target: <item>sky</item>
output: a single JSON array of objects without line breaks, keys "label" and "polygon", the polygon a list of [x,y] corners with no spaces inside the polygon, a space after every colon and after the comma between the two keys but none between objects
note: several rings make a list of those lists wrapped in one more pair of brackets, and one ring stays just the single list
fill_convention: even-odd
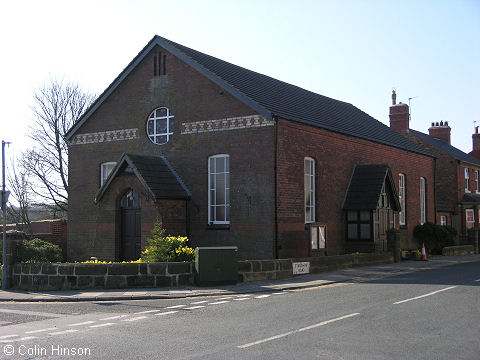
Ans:
[{"label": "sky", "polygon": [[452,129],[452,145],[466,152],[471,152],[475,120],[480,126],[480,0],[416,0],[412,1],[366,0],[243,0],[239,1],[221,0],[150,0],[15,1],[4,0],[0,6],[0,72],[0,139],[12,142],[7,151],[7,157],[16,154],[32,144],[25,134],[32,119],[33,92],[54,78],[77,82],[85,91],[99,95],[129,63],[155,34],[202,52],[326,96],[351,103],[387,125],[392,88],[397,91],[397,102],[411,103],[411,128],[427,133],[431,122],[448,121]]}]

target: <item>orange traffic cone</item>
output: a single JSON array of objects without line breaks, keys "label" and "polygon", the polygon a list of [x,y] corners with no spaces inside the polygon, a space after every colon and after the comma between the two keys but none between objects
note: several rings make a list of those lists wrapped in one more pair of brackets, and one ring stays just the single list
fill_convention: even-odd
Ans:
[{"label": "orange traffic cone", "polygon": [[427,261],[427,257],[424,243],[422,243],[421,258],[422,261]]}]

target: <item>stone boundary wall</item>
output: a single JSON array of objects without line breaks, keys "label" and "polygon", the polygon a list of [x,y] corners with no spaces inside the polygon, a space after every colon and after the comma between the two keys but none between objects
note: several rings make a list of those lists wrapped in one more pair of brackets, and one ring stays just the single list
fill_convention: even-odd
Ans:
[{"label": "stone boundary wall", "polygon": [[13,266],[13,287],[18,289],[31,290],[60,290],[101,288],[102,289],[112,289],[136,287],[176,287],[192,284],[194,263],[183,263],[174,262],[170,263],[121,263],[107,264],[55,263],[18,263]]},{"label": "stone boundary wall", "polygon": [[474,247],[471,245],[458,245],[460,246],[456,246],[444,247],[442,250],[442,255],[445,256],[452,256],[465,255],[474,254],[475,252]]},{"label": "stone boundary wall", "polygon": [[[130,263],[96,264],[64,263],[60,264],[44,263],[18,263],[13,266],[13,287],[17,289],[32,290],[107,289],[112,289],[138,287],[174,287],[192,285],[194,280],[195,263]],[[297,259],[259,260],[238,261],[238,282],[244,282],[262,280],[273,280],[293,277],[293,263],[300,262],[308,262],[310,267],[310,273],[319,273],[339,269],[388,263],[392,263],[394,259],[392,254],[356,254]]]},{"label": "stone boundary wall", "polygon": [[310,273],[319,273],[338,269],[389,263],[394,263],[394,256],[390,253],[368,253],[364,254],[357,254],[317,257],[312,258],[290,259],[262,260],[239,261],[238,265],[239,281],[243,282],[263,280],[275,280],[293,277],[293,263],[302,262],[306,262],[310,263]]}]

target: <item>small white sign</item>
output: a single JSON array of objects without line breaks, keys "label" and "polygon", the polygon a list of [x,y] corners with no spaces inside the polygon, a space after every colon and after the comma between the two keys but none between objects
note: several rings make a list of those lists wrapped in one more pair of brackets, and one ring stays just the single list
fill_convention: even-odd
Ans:
[{"label": "small white sign", "polygon": [[293,274],[296,275],[302,274],[306,274],[310,273],[310,262],[298,262],[296,263],[292,263],[293,267]]}]

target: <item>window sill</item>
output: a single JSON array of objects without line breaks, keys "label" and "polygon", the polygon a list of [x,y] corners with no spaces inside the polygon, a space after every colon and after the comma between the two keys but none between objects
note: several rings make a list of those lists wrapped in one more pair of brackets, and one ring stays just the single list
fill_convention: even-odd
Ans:
[{"label": "window sill", "polygon": [[230,228],[230,224],[211,224],[207,225],[207,230],[229,230]]}]

